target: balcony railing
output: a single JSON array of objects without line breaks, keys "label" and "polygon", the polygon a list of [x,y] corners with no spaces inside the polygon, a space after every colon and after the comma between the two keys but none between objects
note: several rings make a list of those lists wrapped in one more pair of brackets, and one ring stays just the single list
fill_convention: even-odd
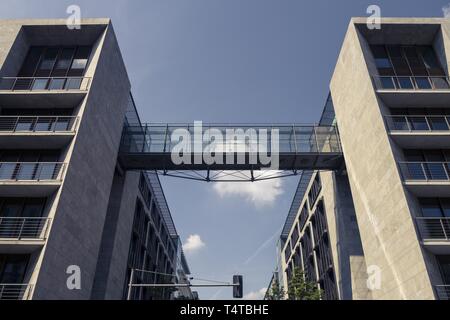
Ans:
[{"label": "balcony railing", "polygon": [[31,292],[32,286],[33,285],[27,284],[1,284],[0,282],[0,300],[27,300]]},{"label": "balcony railing", "polygon": [[450,285],[437,285],[436,287],[435,285],[437,295],[439,300],[450,300]]},{"label": "balcony railing", "polygon": [[450,181],[450,162],[400,162],[399,164],[400,170],[405,181]]},{"label": "balcony railing", "polygon": [[74,116],[0,116],[0,133],[5,132],[74,132],[78,118]]},{"label": "balcony railing", "polygon": [[33,239],[44,240],[47,236],[47,230],[51,220],[50,218],[28,217],[0,217],[0,239],[13,239],[11,240]]},{"label": "balcony railing", "polygon": [[450,90],[450,82],[448,77],[444,76],[373,76],[373,78],[376,89],[385,90]]},{"label": "balcony railing", "polygon": [[34,91],[71,90],[85,91],[88,90],[90,83],[90,78],[86,77],[4,77],[0,79],[0,90],[7,91]]},{"label": "balcony railing", "polygon": [[395,115],[393,116],[385,116],[386,122],[389,130],[392,131],[410,131],[408,132],[421,131],[431,132],[438,131],[450,131],[450,115],[428,115],[424,116],[420,115]]},{"label": "balcony railing", "polygon": [[422,240],[437,240],[450,241],[450,218],[444,217],[417,217],[416,221],[420,235]]},{"label": "balcony railing", "polygon": [[65,165],[64,163],[48,162],[0,162],[0,181],[37,181],[60,180],[62,179],[62,176]]}]

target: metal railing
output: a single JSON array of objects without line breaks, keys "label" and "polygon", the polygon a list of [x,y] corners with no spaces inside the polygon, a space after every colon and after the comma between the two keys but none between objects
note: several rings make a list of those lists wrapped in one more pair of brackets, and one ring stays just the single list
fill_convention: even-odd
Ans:
[{"label": "metal railing", "polygon": [[46,239],[47,235],[47,230],[51,220],[50,218],[32,217],[0,217],[0,239],[11,239],[15,240],[28,239],[35,239],[42,240]]},{"label": "metal railing", "polygon": [[0,116],[0,133],[3,132],[74,132],[79,117],[73,116]]},{"label": "metal railing", "polygon": [[372,76],[376,89],[395,90],[450,90],[450,79],[446,76]]},{"label": "metal railing", "polygon": [[437,285],[435,286],[437,295],[439,300],[450,300],[450,285]]},{"label": "metal railing", "polygon": [[65,167],[65,163],[51,162],[0,162],[0,181],[33,181],[56,180],[62,180],[63,171]]},{"label": "metal railing", "polygon": [[35,91],[70,90],[87,91],[89,87],[91,78],[87,77],[4,77],[0,79],[0,90],[7,91]]},{"label": "metal railing", "polygon": [[400,170],[405,181],[450,181],[450,162],[400,162],[399,164]]},{"label": "metal railing", "polygon": [[28,284],[4,284],[0,283],[0,300],[27,300],[29,297],[32,289],[32,285]]},{"label": "metal railing", "polygon": [[444,217],[417,217],[416,220],[417,226],[422,240],[441,240],[450,241],[450,218]]},{"label": "metal railing", "polygon": [[389,115],[385,117],[388,128],[391,131],[407,131],[411,132],[416,131],[450,131],[450,115]]}]

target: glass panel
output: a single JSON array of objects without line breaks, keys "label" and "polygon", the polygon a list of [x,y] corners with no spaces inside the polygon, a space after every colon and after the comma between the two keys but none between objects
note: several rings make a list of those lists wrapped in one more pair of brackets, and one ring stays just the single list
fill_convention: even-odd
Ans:
[{"label": "glass panel", "polygon": [[33,129],[34,119],[32,118],[19,118],[19,122],[18,120],[15,130],[16,131],[32,131]]},{"label": "glass panel", "polygon": [[35,76],[38,77],[46,77],[50,76],[52,70],[55,64],[56,58],[58,54],[59,50],[59,48],[47,48],[43,58],[42,58],[37,71],[36,72]]},{"label": "glass panel", "polygon": [[74,70],[80,69],[84,70],[87,64],[88,60],[89,59],[74,59],[72,65],[72,69],[76,69]]},{"label": "glass panel", "polygon": [[37,179],[42,180],[53,180],[57,178],[58,174],[58,165],[55,163],[45,163],[39,165],[38,174],[38,175]]},{"label": "glass panel", "polygon": [[443,163],[427,163],[426,166],[427,175],[429,179],[434,180],[446,180],[448,179],[445,168]]},{"label": "glass panel", "polygon": [[25,203],[22,213],[22,217],[42,217],[43,201],[36,201],[32,202],[30,201],[27,203]]},{"label": "glass panel", "polygon": [[399,87],[402,89],[414,89],[412,81],[410,77],[399,77],[397,78],[399,85]]},{"label": "glass panel", "polygon": [[16,167],[16,164],[14,163],[2,163],[4,164],[0,164],[0,180],[10,180],[14,179],[14,175]]},{"label": "glass panel", "polygon": [[47,86],[49,79],[35,79],[32,86],[32,90],[43,90],[47,89]]},{"label": "glass panel", "polygon": [[446,217],[450,217],[450,198],[445,198],[441,199],[442,211],[443,209],[443,215]]},{"label": "glass panel", "polygon": [[4,79],[0,79],[0,90],[12,90],[15,82],[15,80],[14,78],[10,79],[6,78],[7,79],[3,78]]},{"label": "glass panel", "polygon": [[426,178],[424,170],[421,163],[405,163],[407,170],[405,179],[410,180],[410,179],[415,180],[426,180]]},{"label": "glass panel", "polygon": [[38,64],[41,56],[45,48],[41,47],[31,47],[24,62],[20,71],[18,75],[20,77],[33,77],[35,73]]},{"label": "glass panel", "polygon": [[438,199],[430,198],[426,199],[419,199],[420,203],[422,215],[424,217],[442,217],[442,213],[440,205]]},{"label": "glass panel", "polygon": [[404,51],[406,55],[408,62],[413,74],[416,76],[428,76],[427,69],[424,64],[422,59],[418,54],[416,50],[416,47],[404,47]]},{"label": "glass panel", "polygon": [[68,78],[65,89],[72,90],[77,90],[81,89],[82,80],[84,80],[81,78],[70,78],[69,80]]},{"label": "glass panel", "polygon": [[61,51],[61,52],[59,56],[54,69],[52,73],[52,76],[66,76],[72,60],[73,55],[75,50],[72,48],[66,48]]},{"label": "glass panel", "polygon": [[35,175],[37,164],[33,163],[23,163],[21,164],[20,164],[16,178],[18,180],[33,180],[35,179]]},{"label": "glass panel", "polygon": [[433,131],[434,130],[449,130],[445,117],[428,117],[428,120]]},{"label": "glass panel", "polygon": [[440,266],[441,271],[444,284],[450,284],[450,255],[445,255],[447,256],[436,256],[437,259]]},{"label": "glass panel", "polygon": [[421,46],[423,47],[418,47],[419,52],[421,52],[426,68],[427,68],[430,75],[444,75],[444,72],[435,54],[434,49],[430,46]]},{"label": "glass panel", "polygon": [[416,77],[415,80],[418,89],[432,89],[432,87],[430,81],[427,77]]},{"label": "glass panel", "polygon": [[51,79],[49,87],[50,90],[62,90],[64,88],[65,80],[64,78],[53,78],[55,79]]},{"label": "glass panel", "polygon": [[2,283],[15,284],[22,283],[25,275],[25,271],[27,266],[28,260],[28,256],[14,255],[7,258],[1,271],[0,278],[0,282]]},{"label": "glass panel", "polygon": [[432,77],[431,80],[433,83],[435,89],[449,89],[450,87],[448,81],[446,77]]},{"label": "glass panel", "polygon": [[392,77],[380,77],[379,79],[381,84],[381,88],[384,89],[395,89],[394,80],[394,78]]},{"label": "glass panel", "polygon": [[411,128],[412,130],[423,131],[427,131],[429,130],[429,126],[428,125],[425,117],[409,117],[410,122],[411,124]]},{"label": "glass panel", "polygon": [[48,131],[52,130],[52,126],[53,122],[52,118],[45,118],[40,117],[37,121],[35,128],[35,131]]},{"label": "glass panel", "polygon": [[15,81],[13,90],[28,90],[32,89],[33,80],[31,78],[28,78],[24,79],[18,79]]},{"label": "glass panel", "polygon": [[70,130],[70,128],[71,118],[67,117],[68,118],[60,117],[57,120],[56,124],[55,122],[55,126],[54,130],[57,131],[66,131]]},{"label": "glass panel", "polygon": [[398,130],[409,130],[408,122],[406,117],[401,116],[399,117],[395,117],[391,118],[393,123],[393,129]]},{"label": "glass panel", "polygon": [[1,209],[0,214],[1,217],[19,217],[22,205],[20,202],[16,201],[6,200],[4,204]]}]

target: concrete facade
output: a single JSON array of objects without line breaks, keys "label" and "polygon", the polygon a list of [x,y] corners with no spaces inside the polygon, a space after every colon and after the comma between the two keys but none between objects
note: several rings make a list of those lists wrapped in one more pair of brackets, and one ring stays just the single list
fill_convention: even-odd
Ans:
[{"label": "concrete facade", "polygon": [[[434,119],[444,119],[449,113],[450,99],[450,89],[448,85],[449,45],[449,23],[447,19],[405,19],[383,18],[380,30],[368,30],[365,18],[354,18],[350,22],[330,85],[330,90],[335,116],[335,122],[339,130],[345,162],[344,174],[325,172],[319,172],[322,183],[321,197],[324,201],[333,261],[333,268],[338,281],[338,299],[449,299],[447,266],[437,261],[447,259],[450,253],[448,239],[446,235],[448,219],[446,203],[440,209],[443,213],[442,217],[426,216],[426,209],[421,203],[431,199],[445,203],[450,196],[448,169],[442,168],[444,176],[437,178],[435,167],[441,168],[441,163],[436,159],[413,162],[407,157],[410,152],[447,154],[449,146],[438,136],[448,137],[450,127],[435,128],[431,125],[425,129],[395,128],[390,119],[407,123],[418,120],[407,115],[411,114],[432,123]],[[400,62],[411,57],[393,58],[390,50],[389,59],[374,58],[372,46],[394,47],[420,51],[431,47],[445,73],[432,75],[430,64],[425,64],[428,74],[414,75],[417,66],[408,59],[409,76],[380,74],[382,68],[390,68],[398,73]],[[289,269],[295,266],[295,261],[285,257],[286,251],[295,250],[292,244],[292,231],[296,228],[294,223],[281,253],[286,287],[288,285]],[[424,168],[421,178],[413,169],[414,165]],[[386,85],[382,81],[392,81],[392,87]],[[435,85],[442,79],[444,86]]]},{"label": "concrete facade", "polygon": [[[33,178],[22,181],[19,174],[30,165],[17,162],[14,177],[0,177],[0,195],[5,213],[10,203],[42,200],[45,204],[38,221],[46,221],[37,234],[24,236],[2,220],[0,224],[0,256],[5,266],[13,264],[18,258],[26,256],[28,260],[25,271],[14,279],[15,286],[5,287],[13,298],[24,299],[122,299],[127,297],[127,286],[132,268],[171,274],[176,280],[177,258],[175,253],[178,243],[172,240],[168,230],[174,230],[173,221],[167,219],[171,212],[163,212],[165,199],[153,194],[154,182],[144,178],[147,173],[123,171],[117,159],[127,112],[137,113],[130,94],[131,87],[110,19],[87,19],[82,21],[81,30],[71,30],[66,27],[65,20],[14,20],[0,21],[0,107],[2,123],[15,118],[18,124],[31,119],[33,126],[19,132],[18,126],[3,128],[0,149],[4,160],[11,153],[21,154],[54,152],[58,154],[58,176],[44,179],[33,173]],[[58,87],[61,76],[44,75],[45,87],[38,88],[41,75],[23,79],[20,74],[32,58],[32,48],[43,48],[33,73],[46,71],[46,60],[54,49],[59,53],[52,63],[52,74],[65,69],[64,87]],[[36,126],[43,121],[48,125],[53,121],[64,121],[63,114],[75,120],[72,130],[45,130],[37,132]],[[136,237],[143,237],[139,255],[134,251],[133,238],[138,211],[141,206],[146,206],[143,230]],[[73,271],[70,265],[80,269],[80,288],[70,289],[67,282]],[[133,295],[135,299],[171,298],[166,293],[156,296],[151,293]],[[162,237],[147,239],[154,218],[161,222],[151,232],[167,236],[167,240]],[[85,46],[91,49],[86,63],[76,56]],[[85,64],[83,74],[70,77],[70,72],[78,72],[76,63]],[[20,217],[20,223],[37,233],[30,220]],[[72,52],[72,60],[63,60],[64,50]],[[135,259],[135,254],[153,264],[148,266]],[[34,166],[41,175],[46,165],[38,163]],[[46,111],[60,118],[43,118]],[[1,159],[0,168],[11,165]],[[150,252],[149,246],[157,247],[158,252]],[[79,79],[80,85],[72,87]],[[29,87],[19,88],[22,83]],[[34,117],[33,111],[42,118]]]}]

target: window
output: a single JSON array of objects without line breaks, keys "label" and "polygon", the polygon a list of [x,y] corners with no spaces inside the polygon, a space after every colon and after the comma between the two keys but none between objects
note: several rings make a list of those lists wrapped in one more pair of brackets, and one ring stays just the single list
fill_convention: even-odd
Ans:
[{"label": "window", "polygon": [[23,283],[27,266],[28,265],[29,257],[28,255],[0,255],[0,283],[14,284],[18,284]]},{"label": "window", "polygon": [[89,47],[78,47],[68,74],[70,76],[82,76],[84,73],[85,69],[87,66],[88,62],[91,52],[91,48]]},{"label": "window", "polygon": [[375,60],[375,64],[379,71],[380,75],[394,75],[394,70],[393,70],[391,62],[387,53],[385,46],[381,45],[375,45],[371,47],[371,49]]},{"label": "window", "polygon": [[421,209],[421,213],[423,217],[450,217],[450,198],[420,198],[419,201]]},{"label": "window", "polygon": [[321,190],[321,182],[319,174],[316,174],[315,178],[311,186],[310,190],[308,194],[309,206],[310,204],[310,209],[312,209],[318,197]]},{"label": "window", "polygon": [[[81,79],[74,78],[66,79],[66,77],[82,77],[88,64],[91,53],[91,46],[81,46],[79,47],[31,47],[24,61],[21,69],[18,75],[20,77],[42,77],[45,79],[36,79],[33,81],[30,79],[21,79],[16,82],[14,89],[19,90],[71,89],[79,89],[81,84]],[[57,78],[50,81],[48,77]]]},{"label": "window", "polygon": [[400,88],[401,89],[411,89],[415,88],[422,89],[448,89],[450,87],[444,72],[432,46],[412,46],[390,45],[386,46],[382,45],[372,45],[371,49],[378,72],[381,77],[380,80],[381,86],[386,89]]},{"label": "window", "polygon": [[436,257],[439,264],[443,280],[444,284],[448,285],[449,283],[450,285],[450,255],[438,255]]},{"label": "window", "polygon": [[19,198],[0,198],[0,217],[42,217],[46,200],[45,198],[29,198],[25,199]]}]

